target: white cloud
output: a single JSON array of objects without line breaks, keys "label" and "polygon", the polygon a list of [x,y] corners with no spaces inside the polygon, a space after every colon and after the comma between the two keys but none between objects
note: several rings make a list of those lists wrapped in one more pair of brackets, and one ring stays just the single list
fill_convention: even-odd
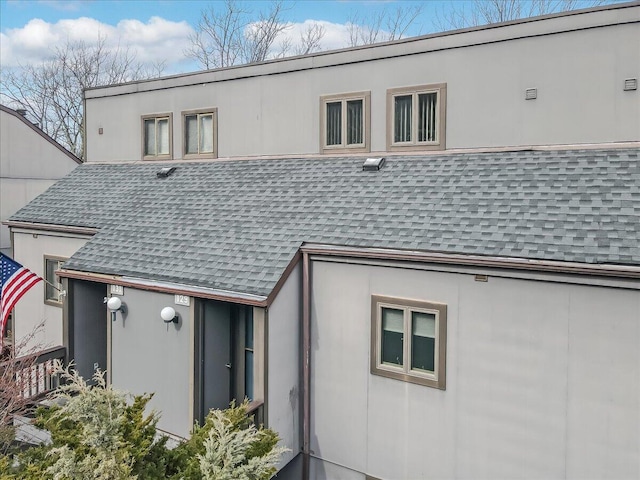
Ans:
[{"label": "white cloud", "polygon": [[142,62],[156,63],[165,61],[169,71],[175,64],[184,60],[183,50],[188,46],[188,36],[194,31],[186,21],[174,22],[157,17],[153,17],[146,23],[135,20],[122,20],[115,26],[107,24],[91,18],[81,17],[82,18],[61,20],[56,23],[49,23],[37,18],[31,20],[22,28],[10,29],[0,35],[0,67],[4,68],[33,63],[39,63],[50,58],[57,47],[61,47],[68,41],[73,42],[78,41],[93,42],[100,37],[105,39],[108,48],[128,47],[136,55],[136,59]]},{"label": "white cloud", "polygon": [[[153,16],[146,23],[133,19],[122,20],[116,25],[110,25],[88,17],[61,20],[56,23],[49,23],[37,18],[31,20],[21,28],[10,29],[0,35],[0,68],[8,68],[20,65],[40,63],[51,58],[57,47],[63,47],[65,43],[78,41],[93,42],[100,38],[105,39],[107,47],[114,49],[128,47],[130,52],[135,54],[137,60],[151,65],[165,62],[165,75],[198,68],[194,62],[183,55],[189,44],[188,36],[195,31],[186,21],[176,22]],[[291,45],[290,55],[294,54],[300,42],[300,37],[307,27],[315,23],[323,26],[325,34],[320,43],[320,50],[329,50],[343,48],[348,45],[349,34],[347,25],[318,20],[308,20],[292,24],[279,36],[274,47],[276,51],[281,42],[288,38]]]}]

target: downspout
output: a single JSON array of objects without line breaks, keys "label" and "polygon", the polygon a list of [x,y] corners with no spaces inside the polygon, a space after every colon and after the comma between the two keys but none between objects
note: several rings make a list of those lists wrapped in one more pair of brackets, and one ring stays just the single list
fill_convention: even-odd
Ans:
[{"label": "downspout", "polygon": [[303,251],[302,280],[302,344],[303,349],[302,354],[303,386],[303,441],[302,445],[303,459],[303,480],[308,480],[310,477],[310,379],[310,349],[311,341],[310,318],[310,297],[309,254]]}]

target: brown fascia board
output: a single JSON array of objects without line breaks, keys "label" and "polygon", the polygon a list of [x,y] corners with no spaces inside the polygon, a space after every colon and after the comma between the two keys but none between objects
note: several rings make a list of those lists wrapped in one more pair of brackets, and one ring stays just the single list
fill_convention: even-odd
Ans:
[{"label": "brown fascia board", "polygon": [[92,236],[99,231],[97,228],[89,227],[83,227],[62,225],[38,223],[19,221],[5,220],[0,223],[11,228],[20,228],[29,230],[33,230],[55,232],[68,233],[73,234],[88,235]]},{"label": "brown fascia board", "polygon": [[118,285],[137,289],[162,293],[175,294],[222,301],[238,304],[259,307],[267,307],[267,299],[262,296],[229,291],[217,290],[173,283],[121,276],[119,275],[101,274],[68,269],[63,268],[56,271],[57,275],[64,278],[83,280],[112,285]]},{"label": "brown fascia board", "polygon": [[65,148],[39,128],[22,115],[16,111],[10,108],[0,104],[0,110],[17,118],[39,135],[50,143],[71,159],[78,164],[82,164],[83,161]]},{"label": "brown fascia board", "polygon": [[338,257],[404,261],[460,266],[493,268],[529,271],[544,273],[554,273],[634,279],[640,279],[640,266],[608,264],[593,264],[509,257],[500,257],[458,254],[449,254],[437,252],[411,251],[378,248],[356,247],[322,244],[303,244],[300,249],[303,253]]}]

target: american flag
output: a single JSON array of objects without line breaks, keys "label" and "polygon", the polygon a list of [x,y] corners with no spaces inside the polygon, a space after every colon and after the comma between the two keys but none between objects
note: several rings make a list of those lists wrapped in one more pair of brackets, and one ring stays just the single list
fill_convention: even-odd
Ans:
[{"label": "american flag", "polygon": [[5,327],[10,313],[14,306],[23,295],[32,287],[42,279],[32,272],[18,263],[3,254],[0,253],[0,350],[3,344]]}]

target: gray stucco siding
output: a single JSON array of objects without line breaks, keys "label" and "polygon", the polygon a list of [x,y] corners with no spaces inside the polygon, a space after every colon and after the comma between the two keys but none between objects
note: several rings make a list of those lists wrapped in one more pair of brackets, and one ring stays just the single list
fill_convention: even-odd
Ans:
[{"label": "gray stucco siding", "polygon": [[[175,305],[175,296],[124,287],[124,294],[121,298],[127,307],[127,313],[122,321],[122,315],[118,312],[116,321],[111,323],[110,359],[111,363],[110,376],[113,387],[136,394],[154,393],[149,407],[160,413],[159,429],[187,438],[192,427],[191,410],[191,380],[193,376],[191,369],[192,347],[191,329],[193,325],[189,307]],[[167,306],[172,306],[181,317],[179,324],[165,324],[160,316],[160,311]]]},{"label": "gray stucco siding", "polygon": [[[640,472],[637,460],[640,450],[640,340],[640,294],[631,290],[490,277],[487,282],[477,282],[472,275],[317,261],[312,262],[311,449],[314,456],[354,471],[386,479],[429,478],[637,478]],[[373,294],[447,303],[447,385],[444,391],[370,374],[369,368],[371,333],[371,298]]]}]

